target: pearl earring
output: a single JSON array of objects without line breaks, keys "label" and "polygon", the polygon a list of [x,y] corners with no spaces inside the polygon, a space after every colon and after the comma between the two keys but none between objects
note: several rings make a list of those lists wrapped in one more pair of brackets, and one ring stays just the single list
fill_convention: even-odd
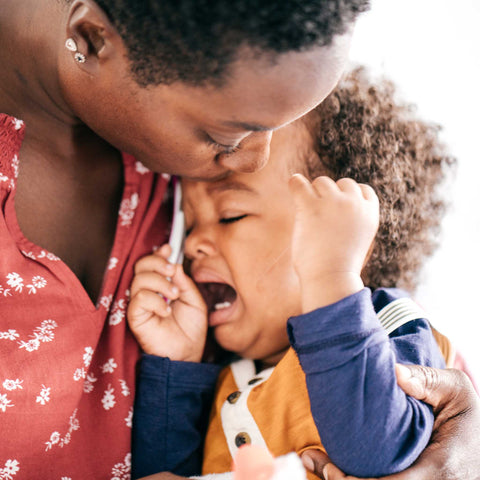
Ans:
[{"label": "pearl earring", "polygon": [[74,59],[79,63],[85,63],[86,61],[86,56],[78,51],[78,48],[76,43],[74,39],[72,38],[68,38],[65,43],[65,47],[70,51],[74,53]]}]

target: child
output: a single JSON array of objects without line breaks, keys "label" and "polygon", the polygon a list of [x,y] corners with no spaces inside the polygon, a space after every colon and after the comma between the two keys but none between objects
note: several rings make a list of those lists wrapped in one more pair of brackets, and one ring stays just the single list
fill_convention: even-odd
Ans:
[{"label": "child", "polygon": [[332,461],[345,471],[356,476],[381,476],[405,469],[415,460],[429,441],[434,417],[429,406],[405,395],[395,382],[394,362],[443,367],[443,361],[424,313],[398,287],[413,291],[420,266],[435,245],[432,238],[439,224],[444,205],[435,192],[452,162],[437,141],[437,129],[412,117],[410,108],[394,103],[392,85],[372,86],[360,70],[349,76],[321,106],[300,120],[275,132],[267,167],[254,174],[236,174],[212,183],[183,181],[187,234],[185,249],[194,283],[179,266],[168,265],[168,245],[138,262],[128,312],[129,323],[145,352],[175,360],[200,362],[209,325],[219,345],[243,358],[221,371],[205,443],[203,473],[229,472],[235,451],[244,443],[264,445],[276,456],[314,448],[325,449]]}]

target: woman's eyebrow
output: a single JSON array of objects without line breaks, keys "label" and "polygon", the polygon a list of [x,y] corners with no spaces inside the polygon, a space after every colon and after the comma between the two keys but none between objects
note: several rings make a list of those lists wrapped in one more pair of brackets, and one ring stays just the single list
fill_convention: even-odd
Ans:
[{"label": "woman's eyebrow", "polygon": [[272,131],[276,129],[277,128],[269,127],[258,124],[236,121],[226,121],[221,123],[225,126],[240,129],[247,131],[258,132],[268,131]]},{"label": "woman's eyebrow", "polygon": [[258,196],[258,192],[250,187],[244,183],[231,179],[228,179],[209,184],[207,188],[207,193],[210,195],[214,193],[220,193],[226,191],[243,191]]}]

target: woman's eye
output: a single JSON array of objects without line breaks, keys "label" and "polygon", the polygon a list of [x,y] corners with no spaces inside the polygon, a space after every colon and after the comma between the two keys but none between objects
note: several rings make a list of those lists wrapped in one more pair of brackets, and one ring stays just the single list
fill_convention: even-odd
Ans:
[{"label": "woman's eye", "polygon": [[223,144],[219,143],[214,140],[209,136],[207,136],[207,141],[209,145],[213,146],[216,150],[221,150],[223,154],[224,153],[226,154],[230,154],[234,153],[240,149],[240,144],[230,145]]},{"label": "woman's eye", "polygon": [[248,214],[245,214],[241,215],[232,217],[222,218],[219,221],[219,223],[224,224],[228,224],[236,222],[248,216],[246,215]]}]

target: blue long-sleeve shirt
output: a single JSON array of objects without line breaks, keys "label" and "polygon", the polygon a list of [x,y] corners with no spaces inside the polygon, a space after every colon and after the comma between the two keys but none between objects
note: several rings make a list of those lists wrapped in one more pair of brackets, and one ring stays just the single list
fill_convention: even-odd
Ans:
[{"label": "blue long-sleeve shirt", "polygon": [[[365,289],[336,303],[288,320],[288,330],[292,346],[296,351],[305,374],[313,418],[328,454],[341,469],[357,476],[375,476],[386,475],[406,468],[416,459],[429,440],[433,423],[433,415],[429,406],[408,396],[397,386],[394,371],[395,362],[444,367],[443,360],[434,340],[428,322],[423,318],[415,318],[393,331],[389,338],[375,313],[406,294],[397,289],[379,289],[372,294]],[[200,473],[202,438],[219,366],[170,361],[159,357],[145,356],[140,373],[134,415],[133,446],[133,474],[135,478],[161,471],[172,471],[179,474],[190,475]]]},{"label": "blue long-sleeve shirt", "polygon": [[292,346],[296,351],[305,374],[314,420],[325,448],[333,462],[346,472],[358,476],[383,476],[403,470],[412,464],[427,445],[430,438],[434,419],[430,406],[405,394],[397,384],[394,369],[395,363],[416,364],[443,368],[445,364],[431,332],[428,320],[421,318],[412,320],[396,329],[389,337],[375,314],[388,304],[405,295],[403,291],[391,289],[378,289],[371,297],[368,288],[360,292],[328,306],[289,320],[288,329]]}]

